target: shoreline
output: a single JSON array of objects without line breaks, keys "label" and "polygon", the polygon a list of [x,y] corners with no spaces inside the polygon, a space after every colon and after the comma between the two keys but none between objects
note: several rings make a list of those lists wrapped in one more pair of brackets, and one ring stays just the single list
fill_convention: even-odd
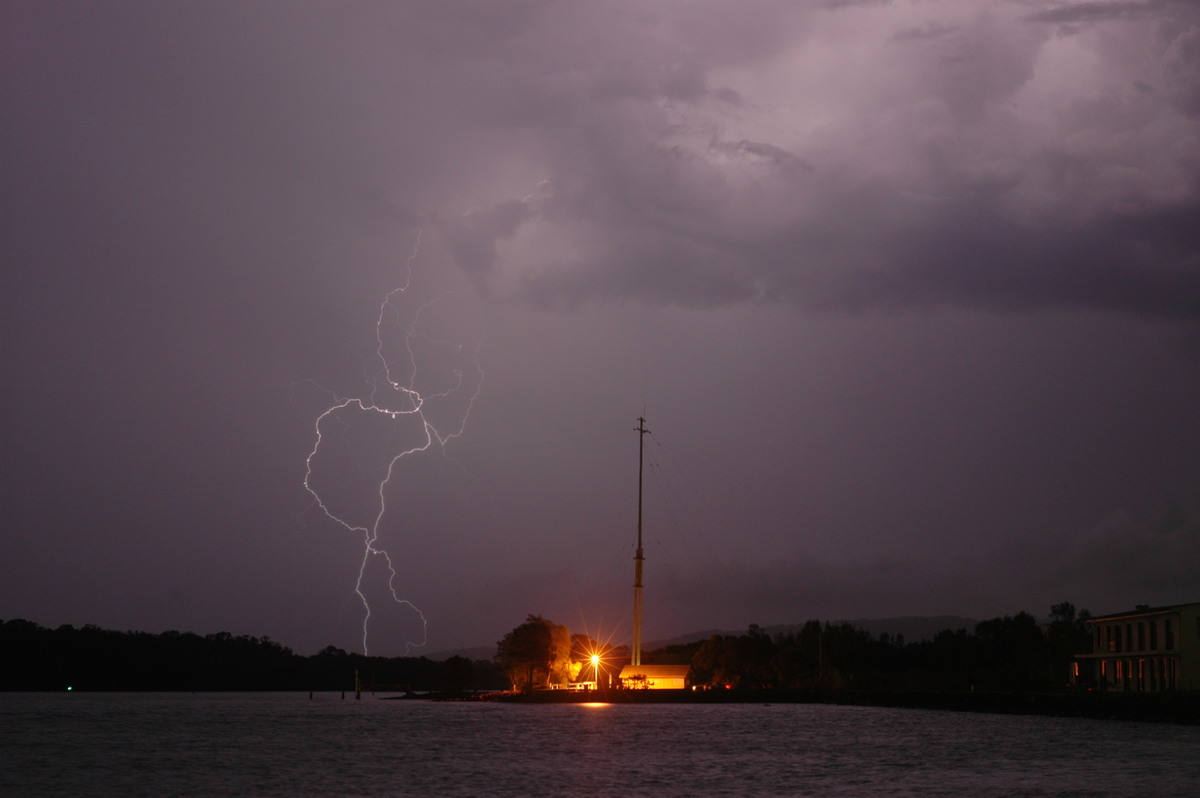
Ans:
[{"label": "shoreline", "polygon": [[613,690],[591,691],[543,690],[530,693],[498,693],[455,696],[444,694],[412,695],[411,699],[491,701],[530,704],[612,703],[639,703],[714,704],[722,703],[795,704],[821,704],[1058,717],[1075,717],[1108,720],[1200,725],[1200,693],[1155,694],[930,692],[828,691],[765,689],[761,690]]}]

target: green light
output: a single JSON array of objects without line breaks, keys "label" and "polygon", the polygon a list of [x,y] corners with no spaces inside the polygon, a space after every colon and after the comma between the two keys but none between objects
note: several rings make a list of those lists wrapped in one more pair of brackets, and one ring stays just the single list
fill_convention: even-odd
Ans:
[{"label": "green light", "polygon": [[68,692],[73,691],[73,686],[68,686],[67,689]]}]

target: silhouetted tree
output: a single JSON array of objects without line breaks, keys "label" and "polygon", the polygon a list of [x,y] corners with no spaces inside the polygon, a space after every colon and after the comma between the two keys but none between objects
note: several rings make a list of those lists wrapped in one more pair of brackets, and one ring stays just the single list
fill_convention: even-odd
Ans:
[{"label": "silhouetted tree", "polygon": [[1045,641],[1043,633],[1035,618],[1027,612],[1021,612],[1014,616],[1006,616],[979,623],[975,629],[979,644],[979,669],[981,688],[1004,690],[1043,689],[1051,684],[1045,662]]},{"label": "silhouetted tree", "polygon": [[535,683],[566,682],[570,659],[571,642],[569,630],[539,616],[530,614],[524,623],[514,628],[498,642],[495,660],[509,675],[514,687],[524,683],[526,691],[534,689]]},{"label": "silhouetted tree", "polygon": [[1048,664],[1051,679],[1060,684],[1064,684],[1070,681],[1070,672],[1077,654],[1091,652],[1091,640],[1087,627],[1087,622],[1092,616],[1086,609],[1077,612],[1075,606],[1069,601],[1050,606],[1050,620],[1047,626],[1046,635],[1048,647]]},{"label": "silhouetted tree", "polygon": [[734,687],[739,686],[758,688],[774,686],[777,682],[773,661],[777,650],[775,642],[754,623],[743,636],[714,635],[699,646],[692,660],[697,680],[704,680],[713,685]]},{"label": "silhouetted tree", "polygon": [[937,633],[929,644],[920,647],[921,653],[919,664],[923,672],[923,686],[949,690],[973,689],[978,678],[977,673],[980,666],[979,639],[962,628],[955,630],[947,629]]},{"label": "silhouetted tree", "polygon": [[702,643],[694,657],[693,662],[695,678],[717,686],[736,687],[740,682],[741,676],[736,667],[732,636],[714,635]]},{"label": "silhouetted tree", "polygon": [[471,683],[473,675],[473,663],[463,656],[451,656],[442,663],[442,677],[445,689],[451,692],[460,692]]}]

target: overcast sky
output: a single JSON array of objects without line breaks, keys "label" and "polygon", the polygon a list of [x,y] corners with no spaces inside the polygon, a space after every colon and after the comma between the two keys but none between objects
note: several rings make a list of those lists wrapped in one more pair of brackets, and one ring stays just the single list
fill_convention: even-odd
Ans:
[{"label": "overcast sky", "polygon": [[0,5],[3,411],[0,618],[130,629],[266,635],[307,655],[327,645],[388,655],[492,644],[531,612],[617,643],[629,642],[637,507],[638,417],[645,415],[645,637],[819,619],[955,614],[987,619],[1068,600],[1099,613],[1200,598],[1200,6],[1192,0],[865,0],[701,2],[6,2]]}]

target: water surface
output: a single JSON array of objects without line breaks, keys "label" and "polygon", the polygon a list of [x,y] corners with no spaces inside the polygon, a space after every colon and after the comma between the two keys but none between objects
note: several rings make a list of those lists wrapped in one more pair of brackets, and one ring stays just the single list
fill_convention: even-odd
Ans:
[{"label": "water surface", "polygon": [[335,694],[177,694],[62,694],[0,694],[0,795],[348,795],[502,795],[641,796],[747,795],[1098,796],[1193,796],[1200,781],[1200,728],[1159,724],[826,705],[689,704],[531,705],[342,699]]}]

